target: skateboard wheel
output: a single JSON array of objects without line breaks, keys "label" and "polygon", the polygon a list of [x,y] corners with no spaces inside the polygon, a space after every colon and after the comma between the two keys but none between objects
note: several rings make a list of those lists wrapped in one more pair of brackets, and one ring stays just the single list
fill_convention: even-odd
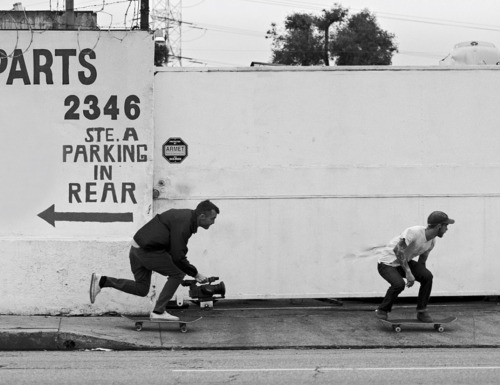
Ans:
[{"label": "skateboard wheel", "polygon": [[142,327],[143,323],[141,322],[136,322],[135,325],[136,331],[141,331],[142,329]]},{"label": "skateboard wheel", "polygon": [[400,326],[393,326],[393,330],[397,333],[400,333],[402,330]]},{"label": "skateboard wheel", "polygon": [[182,333],[186,333],[187,331],[187,324],[180,324],[180,330]]},{"label": "skateboard wheel", "polygon": [[444,327],[440,325],[435,325],[435,329],[439,332],[441,333],[444,332]]}]

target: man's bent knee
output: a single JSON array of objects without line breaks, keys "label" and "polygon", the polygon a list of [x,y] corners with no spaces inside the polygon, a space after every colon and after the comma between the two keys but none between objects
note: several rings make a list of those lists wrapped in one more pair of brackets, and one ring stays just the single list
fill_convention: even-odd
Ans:
[{"label": "man's bent knee", "polygon": [[137,295],[141,297],[146,297],[148,295],[149,291],[149,287],[141,286],[140,286],[136,288]]},{"label": "man's bent knee", "polygon": [[426,273],[419,277],[420,282],[431,282],[433,279],[433,275],[430,271],[426,272]]},{"label": "man's bent knee", "polygon": [[391,289],[399,293],[401,293],[405,288],[405,283],[404,281],[402,282],[391,286]]}]

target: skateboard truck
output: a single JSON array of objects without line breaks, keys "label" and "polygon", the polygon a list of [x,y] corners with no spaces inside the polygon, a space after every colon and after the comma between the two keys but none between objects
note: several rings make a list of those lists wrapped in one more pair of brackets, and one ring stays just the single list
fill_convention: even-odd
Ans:
[{"label": "skateboard truck", "polygon": [[217,284],[213,284],[213,282],[218,281],[220,277],[207,277],[208,284],[200,284],[195,280],[184,280],[181,284],[185,287],[189,287],[189,295],[192,301],[199,304],[201,308],[209,308],[213,307],[213,303],[217,300],[225,297],[225,286],[223,281]]}]

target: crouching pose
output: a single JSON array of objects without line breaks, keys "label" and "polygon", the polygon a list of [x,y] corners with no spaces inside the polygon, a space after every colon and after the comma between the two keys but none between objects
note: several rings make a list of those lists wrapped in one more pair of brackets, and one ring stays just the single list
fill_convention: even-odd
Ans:
[{"label": "crouching pose", "polygon": [[219,209],[211,202],[207,200],[198,204],[195,210],[185,209],[171,209],[157,215],[147,223],[134,235],[129,255],[131,270],[134,276],[134,280],[114,278],[93,273],[91,278],[90,291],[90,300],[92,304],[102,288],[113,288],[131,294],[144,297],[148,294],[153,271],[168,277],[164,287],[161,292],[150,315],[151,319],[178,320],[179,318],[166,312],[166,307],[186,275],[193,277],[201,284],[207,280],[188,260],[186,256],[188,249],[187,244],[191,235],[197,232],[198,226],[207,229],[215,222]]},{"label": "crouching pose", "polygon": [[[436,237],[442,238],[447,230],[447,226],[456,222],[441,211],[434,211],[428,217],[427,226],[416,226],[408,228],[390,242],[387,246],[378,261],[378,272],[390,285],[382,302],[375,311],[378,318],[387,319],[395,301],[405,287],[405,277],[407,287],[412,287],[417,280],[420,284],[417,302],[417,319],[423,322],[433,322],[432,318],[427,311],[427,306],[432,290],[433,276],[426,266],[426,262],[430,252],[435,247]],[[418,261],[413,260],[418,257]]]}]

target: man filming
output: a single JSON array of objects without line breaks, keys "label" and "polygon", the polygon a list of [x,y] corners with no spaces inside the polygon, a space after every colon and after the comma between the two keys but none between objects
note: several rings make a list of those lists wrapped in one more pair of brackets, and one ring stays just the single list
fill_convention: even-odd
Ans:
[{"label": "man filming", "polygon": [[131,269],[134,276],[134,280],[114,278],[93,273],[91,277],[90,290],[90,300],[93,304],[96,297],[100,292],[102,288],[113,288],[131,294],[144,297],[149,293],[152,271],[168,277],[167,281],[160,294],[150,315],[150,319],[168,320],[175,321],[180,319],[166,312],[166,307],[186,275],[193,277],[200,283],[206,282],[208,278],[198,272],[198,270],[188,260],[186,256],[188,249],[187,244],[191,236],[197,232],[198,226],[207,229],[214,223],[219,211],[218,207],[207,199],[197,205],[196,210],[184,209],[171,209],[157,215],[147,223],[134,235],[129,254]]}]

